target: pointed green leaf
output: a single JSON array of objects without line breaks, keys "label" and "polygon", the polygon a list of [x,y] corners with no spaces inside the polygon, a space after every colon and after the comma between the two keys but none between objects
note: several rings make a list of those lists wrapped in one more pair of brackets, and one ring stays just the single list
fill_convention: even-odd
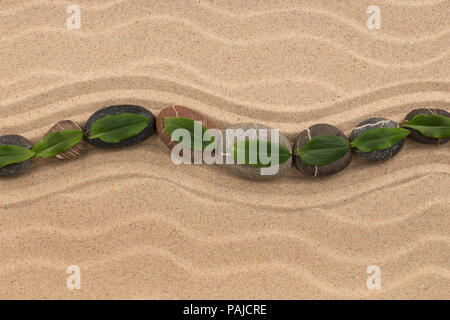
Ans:
[{"label": "pointed green leaf", "polygon": [[365,131],[356,138],[350,145],[357,148],[363,152],[369,152],[377,150],[383,150],[389,148],[398,142],[406,138],[410,132],[409,130],[401,128],[373,128]]},{"label": "pointed green leaf", "polygon": [[[242,159],[246,165],[254,167],[268,167],[279,164],[282,164],[288,160],[291,155],[291,152],[284,145],[263,140],[246,140],[237,142],[231,147],[230,152],[237,161],[239,153],[240,154],[244,155],[245,159]],[[262,163],[261,155],[262,151],[260,148],[262,144],[266,144],[267,157],[271,157],[273,151],[278,151],[278,159],[271,163],[265,164]],[[256,163],[252,160],[256,158]]]},{"label": "pointed green leaf", "polygon": [[32,158],[36,154],[27,148],[19,146],[11,145],[0,145],[0,168],[10,164],[20,163]]},{"label": "pointed green leaf", "polygon": [[303,148],[298,149],[296,154],[300,157],[303,162],[309,165],[316,166],[321,166],[326,165],[332,163],[341,158],[344,157],[349,150],[350,146],[348,140],[342,137],[338,136],[323,135],[321,136],[317,136],[313,138],[302,147]]},{"label": "pointed green leaf", "polygon": [[32,150],[36,153],[36,158],[48,158],[53,157],[70,149],[75,145],[80,142],[83,138],[83,130],[63,130],[65,131],[54,132],[48,135],[38,143],[34,146]]},{"label": "pointed green leaf", "polygon": [[[163,120],[165,129],[169,135],[173,136],[174,131],[178,129],[184,129],[188,131],[190,135],[190,141],[184,141],[184,139],[180,137],[178,140],[179,143],[191,149],[204,150],[208,145],[213,144],[208,148],[213,148],[216,144],[214,140],[214,137],[210,137],[206,134],[208,141],[203,141],[203,137],[205,136],[205,133],[208,129],[199,121],[187,118],[181,117],[176,118],[166,118]],[[201,135],[196,135],[194,130],[196,122],[201,124]],[[202,147],[200,149],[197,145]]]},{"label": "pointed green leaf", "polygon": [[409,121],[403,124],[404,127],[408,127],[416,130],[423,134],[424,136],[432,138],[445,138],[450,137],[450,119],[449,117],[438,115],[440,116],[435,115],[419,114]]},{"label": "pointed green leaf", "polygon": [[103,141],[109,143],[116,143],[132,137],[138,134],[147,127],[150,121],[148,117],[131,113],[124,113],[119,115],[108,115],[94,122],[89,139],[93,139],[98,138]]}]

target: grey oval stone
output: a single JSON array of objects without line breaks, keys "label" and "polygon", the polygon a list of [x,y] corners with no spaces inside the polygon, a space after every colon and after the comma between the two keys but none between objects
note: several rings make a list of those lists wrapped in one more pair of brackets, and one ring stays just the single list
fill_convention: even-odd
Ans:
[{"label": "grey oval stone", "polygon": [[[85,126],[84,133],[86,138],[89,143],[97,147],[110,148],[118,148],[135,145],[145,140],[151,136],[155,130],[156,126],[156,119],[152,112],[142,107],[131,105],[118,105],[114,106],[107,107],[96,112],[89,118]],[[106,116],[111,115],[119,115],[124,113],[133,113],[138,115],[142,115],[148,117],[150,121],[147,127],[143,129],[140,133],[130,138],[121,141],[117,143],[109,143],[105,142],[98,138],[94,139],[90,139],[88,138],[91,132],[93,124],[98,120]]]},{"label": "grey oval stone", "polygon": [[[243,164],[225,164],[235,173],[243,177],[251,179],[264,180],[268,180],[273,179],[285,173],[292,165],[292,155],[291,155],[287,161],[280,165],[277,172],[273,174],[264,174],[260,167],[254,167]],[[231,129],[242,129],[244,130],[242,135],[245,136],[247,130],[254,129],[255,133],[259,135],[259,130],[263,129],[267,130],[267,141],[271,141],[271,128],[261,124],[247,123],[240,123],[228,128]],[[292,149],[289,140],[283,135],[279,132],[279,141],[278,143],[284,146],[292,153]],[[227,142],[226,131],[223,132],[224,142],[224,148],[226,148]],[[236,142],[236,139],[233,141]]]},{"label": "grey oval stone", "polygon": [[[399,124],[395,121],[383,118],[374,117],[364,121],[359,124],[351,133],[349,139],[351,142],[357,138],[361,134],[367,130],[377,128],[400,128]],[[354,152],[359,154],[363,158],[370,161],[382,161],[387,160],[393,157],[398,154],[403,147],[406,139],[403,139],[390,147],[384,150],[377,150],[370,152],[362,152],[356,148],[352,148]]]},{"label": "grey oval stone", "polygon": [[[411,133],[407,136],[420,143],[429,144],[443,144],[449,141],[450,138],[441,138],[443,139],[436,138],[432,138],[424,136],[423,134],[416,130],[408,127],[404,128],[408,129]],[[407,114],[404,120],[408,121],[412,119],[417,115],[421,114],[434,115],[439,115],[443,116],[450,117],[450,113],[445,110],[439,109],[421,108],[423,109],[416,109]]]},{"label": "grey oval stone", "polygon": [[[348,151],[345,156],[332,163],[322,166],[312,166],[302,162],[300,156],[294,156],[294,164],[299,171],[307,175],[315,177],[335,174],[343,170],[348,166],[352,159],[352,152]],[[347,139],[344,133],[334,126],[327,124],[316,124],[300,133],[295,142],[293,148],[293,152],[302,147],[313,138],[317,136],[324,135],[340,136],[341,137]]]},{"label": "grey oval stone", "polygon": [[[0,176],[9,176],[18,175],[28,171],[32,163],[31,159],[20,163],[10,164],[0,168]],[[32,143],[22,136],[18,135],[6,135],[0,137],[0,145],[12,145],[24,147],[30,149],[32,148]]]}]

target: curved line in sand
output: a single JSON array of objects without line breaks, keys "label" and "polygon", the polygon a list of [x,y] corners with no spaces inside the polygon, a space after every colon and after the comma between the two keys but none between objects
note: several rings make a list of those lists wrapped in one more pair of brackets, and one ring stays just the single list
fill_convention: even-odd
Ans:
[{"label": "curved line in sand", "polygon": [[[296,7],[285,9],[281,9],[258,11],[249,11],[242,13],[235,13],[229,10],[221,8],[215,5],[200,2],[195,4],[202,8],[226,17],[245,19],[274,14],[298,12],[302,13],[306,12],[326,16],[327,18],[331,18],[365,35],[375,39],[392,43],[396,42],[404,44],[409,44],[412,42],[423,42],[440,38],[450,33],[450,29],[439,31],[427,36],[408,38],[395,37],[391,35],[371,32],[365,28],[358,22],[348,18],[341,16],[330,11],[303,7],[300,8]],[[6,14],[0,11],[0,16],[10,16],[32,8],[38,5],[49,5],[48,1],[32,1],[30,3],[14,10],[7,10]],[[105,3],[86,6],[83,6],[83,10],[104,10],[129,1],[130,0],[120,0],[118,1],[109,1]],[[181,19],[179,16],[173,15],[176,19]],[[62,5],[66,4],[62,2],[60,3],[56,3],[58,5]],[[400,6],[404,6],[406,5],[398,4]],[[393,2],[390,4],[394,4],[397,2]],[[53,7],[56,4],[52,3]]]},{"label": "curved line in sand", "polygon": [[[93,268],[100,269],[98,266],[111,265],[111,262],[124,261],[128,261],[136,257],[149,256],[156,256],[160,259],[169,261],[177,267],[192,275],[204,278],[205,276],[212,277],[220,277],[236,275],[247,273],[278,273],[283,272],[296,275],[318,289],[325,292],[330,292],[338,296],[370,296],[369,291],[365,288],[358,289],[341,287],[337,289],[326,281],[318,279],[311,273],[297,265],[277,263],[244,264],[232,269],[224,268],[206,269],[205,267],[196,265],[187,259],[183,259],[166,250],[152,246],[143,246],[134,248],[118,254],[108,256],[100,260],[92,261],[85,261],[79,264],[85,269]],[[396,289],[420,277],[431,275],[437,275],[446,279],[450,279],[450,270],[439,266],[432,265],[428,265],[420,268],[420,271],[415,272],[411,271],[403,275],[400,279],[390,282],[390,286],[386,286],[381,290],[385,293]],[[51,263],[37,259],[29,259],[20,264],[29,268],[43,267],[53,270],[64,270],[67,266],[67,261],[59,259],[53,259]],[[0,274],[5,273],[9,274],[9,269],[15,270],[18,260],[12,264],[8,263],[0,265]],[[56,262],[63,267],[56,266]]]},{"label": "curved line in sand", "polygon": [[[129,221],[116,224],[104,225],[81,230],[69,230],[56,226],[40,225],[18,229],[8,232],[4,232],[0,235],[0,239],[5,238],[13,238],[18,239],[33,233],[33,237],[36,241],[36,234],[45,239],[60,244],[64,241],[82,241],[91,240],[100,237],[104,237],[112,233],[117,236],[123,233],[129,234],[129,226],[135,226],[138,222],[141,227],[148,223],[152,225],[156,222],[159,228],[163,225],[169,226],[171,233],[173,229],[182,234],[180,236],[189,239],[180,241],[185,244],[188,241],[196,241],[195,245],[202,246],[205,244],[219,246],[223,250],[223,245],[240,243],[245,245],[248,241],[269,242],[276,241],[278,244],[280,237],[283,241],[301,244],[305,244],[314,252],[319,252],[321,256],[343,263],[349,263],[359,265],[366,265],[372,263],[386,263],[414,253],[430,243],[436,243],[443,244],[450,247],[450,238],[448,237],[434,234],[430,235],[423,235],[419,238],[412,241],[407,245],[394,250],[377,254],[383,258],[378,258],[371,255],[366,256],[350,254],[336,253],[336,249],[331,249],[315,240],[311,238],[301,236],[297,233],[289,231],[276,229],[230,235],[216,235],[212,236],[187,227],[175,221],[164,216],[158,216],[148,216],[136,218]],[[63,239],[54,239],[55,237]]]},{"label": "curved line in sand", "polygon": [[415,7],[432,6],[439,5],[443,3],[449,1],[447,0],[430,0],[420,1],[416,0],[412,1],[404,0],[384,0],[391,5],[397,6],[408,7]]},{"label": "curved line in sand", "polygon": [[[200,34],[213,40],[229,45],[245,47],[252,46],[259,46],[264,45],[270,42],[278,42],[288,40],[301,38],[302,39],[313,40],[335,48],[361,61],[377,66],[385,68],[419,68],[444,60],[450,52],[449,48],[441,54],[424,61],[416,63],[406,62],[408,63],[390,63],[367,57],[351,49],[336,41],[334,41],[322,36],[310,35],[294,33],[268,37],[255,40],[237,40],[225,38],[215,33],[206,30],[186,19],[180,19],[165,15],[147,17],[130,22],[123,23],[101,31],[87,31],[72,33],[71,36],[82,38],[88,38],[94,36],[107,34],[115,31],[118,29],[123,29],[141,22],[160,20],[167,21],[174,23],[182,23],[196,31]],[[0,40],[5,43],[37,33],[67,33],[67,30],[63,28],[47,27],[40,27],[26,30],[12,36],[1,37]]]},{"label": "curved line in sand", "polygon": [[[328,90],[344,94],[345,92],[349,93],[347,89],[340,87],[335,83],[313,78],[296,77],[278,78],[263,78],[251,81],[231,81],[207,75],[205,71],[198,68],[190,64],[176,60],[164,58],[143,58],[142,60],[126,63],[120,66],[117,71],[128,72],[130,68],[141,69],[149,66],[160,65],[166,65],[174,67],[179,67],[184,70],[190,72],[199,78],[209,83],[229,88],[244,86],[252,86],[256,84],[265,84],[265,82],[280,82],[287,81],[310,82],[316,84],[321,85]],[[27,70],[25,75],[10,81],[6,81],[0,82],[0,86],[7,87],[30,79],[35,76],[50,75],[57,77],[70,77],[74,79],[81,77],[92,79],[103,78],[107,76],[106,72],[110,72],[110,68],[105,69],[99,69],[94,72],[92,71],[85,73],[72,73],[67,71],[46,69],[32,70]],[[410,79],[407,81],[400,81],[387,83],[382,86],[371,89],[358,90],[350,91],[350,93],[358,92],[367,92],[401,84],[412,84],[420,82],[439,82],[445,84],[449,84],[450,91],[450,79],[438,79],[432,78],[430,79]],[[103,75],[98,76],[98,72],[103,72]]]},{"label": "curved line in sand", "polygon": [[[254,114],[255,110],[263,118],[280,112],[274,110],[283,110],[283,114],[288,115],[291,120],[293,115],[302,115],[314,111],[321,111],[332,109],[342,112],[352,107],[364,105],[379,100],[383,98],[383,91],[387,91],[387,98],[391,98],[395,96],[401,96],[396,91],[403,88],[410,94],[413,92],[424,92],[424,86],[430,86],[430,91],[441,91],[446,92],[450,91],[450,82],[431,81],[405,82],[396,83],[392,86],[376,88],[369,91],[360,91],[354,96],[346,96],[329,102],[314,104],[293,106],[280,104],[272,104],[239,100],[224,95],[214,90],[210,90],[204,87],[187,82],[162,77],[158,78],[146,76],[120,76],[118,77],[98,77],[51,87],[41,91],[37,94],[23,95],[19,98],[5,100],[1,101],[0,106],[6,110],[14,110],[13,105],[35,101],[40,96],[56,96],[60,93],[69,92],[71,95],[64,94],[63,98],[53,98],[52,101],[57,102],[66,99],[84,95],[94,92],[108,91],[121,89],[117,86],[121,80],[122,82],[121,86],[128,88],[141,88],[145,80],[149,84],[144,86],[164,92],[169,92],[188,97],[195,97],[196,100],[206,103],[217,109],[217,105],[227,105],[229,112],[240,114]],[[76,86],[81,86],[89,84],[91,89],[86,93],[74,94],[73,92]],[[94,85],[101,85],[106,84],[115,89],[105,89],[93,91]],[[40,110],[46,106],[35,107],[33,111]],[[211,97],[216,100],[214,104],[210,105]],[[305,111],[299,111],[300,108],[309,108]],[[389,95],[389,92],[396,92],[392,95]],[[20,115],[21,113],[14,112],[15,115]],[[8,117],[8,113],[3,114]]]},{"label": "curved line in sand", "polygon": [[[229,203],[230,199],[226,196],[213,196],[207,192],[194,188],[190,185],[183,184],[177,181],[158,175],[142,173],[130,173],[124,174],[113,174],[106,176],[102,176],[76,183],[55,191],[46,190],[43,194],[26,199],[10,201],[0,203],[0,206],[7,208],[25,206],[29,204],[52,195],[66,193],[73,189],[79,190],[87,186],[92,186],[93,184],[102,183],[119,179],[122,183],[125,181],[129,182],[135,179],[141,179],[154,180],[167,183],[195,197],[201,201],[209,201],[225,203]],[[382,184],[367,189],[349,196],[339,196],[338,199],[324,203],[298,206],[286,205],[278,205],[271,203],[251,202],[248,198],[243,199],[233,199],[233,202],[245,206],[256,208],[292,211],[296,211],[333,206],[334,207],[340,206],[347,203],[352,200],[379,190],[388,190],[397,187],[407,187],[413,184],[420,183],[423,179],[428,177],[433,174],[450,175],[450,171],[443,171],[430,169],[428,164],[424,173],[419,173],[415,172],[411,176],[386,183],[380,177]],[[449,169],[445,164],[440,166]]]},{"label": "curved line in sand", "polygon": [[[158,164],[162,161],[156,160],[162,157],[166,160],[169,156],[169,152],[166,146],[157,142],[155,137],[148,141],[150,144],[137,146],[133,151],[136,156],[133,161],[141,167],[148,163],[143,160],[147,152],[148,148],[152,148],[152,153],[155,157],[155,161],[152,166],[158,167],[158,170],[166,170],[169,175],[173,174],[173,170],[162,164]],[[434,169],[440,169],[448,168],[447,162],[431,162],[427,160],[423,163],[418,163],[411,160],[416,159],[416,155],[412,154],[404,155],[405,165],[402,166],[401,171],[397,171],[396,174],[410,173],[414,170],[424,173],[429,173],[423,168],[427,165],[432,165]],[[61,161],[54,159],[51,161],[42,161],[33,166],[34,170],[32,174],[41,177],[41,173],[35,170],[47,171],[49,166],[59,170],[66,170],[63,168],[72,166],[69,161]],[[307,177],[297,174],[296,170],[291,170],[292,175],[281,177],[281,180],[285,179],[287,181],[272,182],[276,184],[293,187],[301,183],[309,184],[318,182]],[[223,170],[223,166],[219,165],[206,165],[199,168],[192,177],[200,180],[204,183],[210,184],[210,175]],[[94,152],[85,155],[87,161],[92,161],[95,163],[88,169],[95,170],[99,168],[107,168],[110,164],[98,161],[104,157],[102,153]],[[392,173],[386,173],[381,176],[377,173],[360,176],[360,180],[372,180],[376,178],[385,182]],[[362,164],[353,168],[353,172],[356,176],[361,173],[371,173],[366,170],[366,165]],[[446,149],[433,149],[433,157],[442,158],[446,156]],[[128,159],[115,158],[113,168],[117,169],[119,165],[130,163]],[[7,189],[10,193],[15,192],[22,192],[27,189],[22,185],[17,185],[18,189],[14,189],[10,184]],[[230,185],[227,181],[219,185],[216,181],[215,187],[228,189]],[[46,182],[38,179],[32,186],[35,189]],[[316,194],[316,191],[311,192],[295,193],[298,195],[310,196]],[[337,190],[341,191],[347,186],[341,185]],[[107,152],[113,154],[118,151],[110,150]],[[450,173],[445,171],[437,171],[437,173]],[[298,180],[291,180],[294,176]],[[273,195],[273,189],[269,191]],[[263,190],[259,192],[264,195]],[[91,151],[95,148],[91,146]],[[328,194],[332,190],[327,190]],[[107,179],[107,176],[102,177]],[[119,179],[123,178],[120,175]]]},{"label": "curved line in sand", "polygon": [[[437,201],[429,201],[420,207],[418,206],[408,214],[393,218],[376,221],[357,220],[353,218],[349,218],[331,213],[331,211],[325,209],[317,208],[312,216],[314,218],[319,215],[328,219],[335,220],[339,223],[348,225],[357,229],[365,229],[382,228],[391,227],[394,225],[403,224],[407,221],[411,223],[424,216],[425,212],[429,212],[433,208],[439,206],[446,206],[450,205],[449,200],[441,200]],[[128,224],[134,224],[138,222],[146,221],[147,219],[156,221],[160,220],[167,223],[184,230],[190,230],[189,228],[167,216],[160,216],[152,214],[152,216],[145,215],[143,216],[138,216],[130,219],[125,222],[114,222],[114,226],[118,226]],[[229,241],[234,241],[231,239],[240,239],[244,237],[240,232],[239,235],[216,235],[215,238],[224,239],[229,239]],[[294,238],[298,235],[285,230],[280,230],[280,237],[285,236]],[[269,235],[277,229],[273,230],[269,230],[254,233],[256,238],[256,234]],[[44,224],[37,224],[37,229],[44,229],[48,227],[48,223]],[[63,231],[64,229],[54,225],[52,228]],[[192,229],[193,233],[200,233],[193,229]],[[82,233],[87,230],[84,229],[80,232]],[[3,233],[0,238],[6,234],[8,233]],[[253,235],[253,233],[249,233],[248,236]]]},{"label": "curved line in sand", "polygon": [[210,11],[223,15],[226,17],[231,17],[235,18],[246,19],[268,15],[275,14],[297,12],[303,13],[305,12],[319,14],[333,19],[367,36],[374,38],[374,39],[392,43],[395,42],[403,44],[411,44],[411,42],[423,42],[440,38],[450,33],[450,29],[443,30],[424,37],[404,38],[396,37],[386,34],[382,34],[371,32],[366,28],[362,24],[334,13],[330,11],[313,8],[307,8],[303,7],[299,8],[295,7],[294,8],[256,11],[248,11],[239,13],[235,13],[229,10],[221,8],[215,5],[200,2],[196,4]]},{"label": "curved line in sand", "polygon": [[[194,74],[199,78],[211,84],[220,86],[226,88],[246,88],[256,86],[260,86],[290,82],[303,83],[319,86],[335,94],[346,95],[346,93],[343,89],[338,87],[330,82],[323,81],[318,79],[301,77],[270,78],[260,79],[261,80],[235,82],[224,81],[201,74],[194,68],[189,69],[179,64],[171,64],[154,62],[154,64],[146,64],[142,66],[144,67],[152,65],[161,65],[179,66],[188,71]],[[66,78],[79,79],[80,75],[68,72],[56,71],[49,71],[44,70],[36,72],[31,72],[26,76],[7,82],[0,82],[0,88],[2,87],[6,88],[10,86],[13,86],[20,82],[24,82],[37,76],[50,75],[60,78],[64,76]],[[161,75],[161,79],[166,80],[170,80],[175,82],[180,80]],[[90,79],[97,79],[105,76],[98,76],[98,72],[95,77],[91,77]],[[136,73],[139,75],[144,75],[142,74]]]}]

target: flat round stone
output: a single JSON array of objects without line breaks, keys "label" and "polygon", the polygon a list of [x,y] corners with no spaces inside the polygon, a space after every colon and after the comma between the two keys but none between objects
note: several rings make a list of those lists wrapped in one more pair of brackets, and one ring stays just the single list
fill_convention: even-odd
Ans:
[{"label": "flat round stone", "polygon": [[[367,130],[378,128],[398,128],[400,127],[398,123],[392,120],[381,118],[374,117],[364,121],[359,124],[351,133],[349,139],[351,142],[357,138],[361,134]],[[377,150],[370,152],[362,152],[356,148],[352,148],[353,151],[358,154],[363,158],[370,161],[382,161],[387,160],[393,157],[398,154],[403,147],[406,139],[401,140],[389,148],[382,150]]]},{"label": "flat round stone", "polygon": [[[45,137],[52,133],[67,130],[82,130],[80,126],[75,122],[71,120],[63,120],[58,122],[53,126],[52,126],[48,132],[44,137]],[[55,156],[56,158],[61,159],[74,159],[78,158],[80,154],[86,147],[86,141],[81,141],[75,145],[70,149],[66,151]]]},{"label": "flat round stone", "polygon": [[[436,138],[432,138],[424,136],[423,134],[416,130],[408,127],[404,128],[408,129],[411,133],[407,136],[420,143],[429,144],[443,144],[449,141],[450,138],[441,138],[443,139]],[[405,118],[406,121],[412,120],[415,116],[420,114],[435,115],[439,115],[443,116],[450,117],[450,113],[442,109],[437,109],[423,108],[421,109],[416,109],[407,114]]]},{"label": "flat round stone", "polygon": [[[289,170],[292,165],[292,154],[287,160],[287,161],[280,165],[277,173],[273,174],[262,174],[262,167],[254,167],[244,164],[224,164],[233,172],[240,176],[251,179],[264,180],[268,180],[273,179],[283,174]],[[261,124],[249,123],[240,123],[230,127],[229,129],[243,129],[243,135],[245,135],[245,131],[249,129],[254,129],[259,136],[259,130],[263,129],[267,129],[267,141],[271,142],[271,128]],[[278,143],[283,145],[292,153],[292,149],[289,140],[283,135],[279,131],[279,136]],[[223,131],[224,143],[224,147],[225,149],[227,144],[226,139],[226,131]]]},{"label": "flat round stone", "polygon": [[[29,170],[32,163],[31,159],[20,163],[10,164],[0,168],[0,176],[12,176],[21,174]],[[19,135],[6,135],[0,137],[0,145],[11,145],[24,147],[30,149],[32,148],[32,143],[25,138]]]},{"label": "flat round stone", "polygon": [[[169,118],[186,118],[201,122],[207,129],[214,129],[217,127],[205,117],[199,113],[187,107],[174,105],[174,106],[165,107],[165,108],[161,110],[156,119],[156,126],[158,134],[163,143],[171,150],[179,143],[176,141],[172,141],[170,134],[165,130],[164,119]],[[193,160],[195,151],[191,150],[191,157]],[[182,156],[182,152],[180,152],[180,156]]]},{"label": "flat round stone", "polygon": [[[345,169],[351,161],[352,157],[352,153],[348,151],[345,156],[329,164],[321,166],[312,166],[305,163],[301,160],[300,156],[294,156],[294,164],[299,171],[307,175],[315,177],[335,174]],[[334,126],[327,124],[315,124],[300,133],[295,142],[293,148],[293,152],[295,153],[297,149],[301,148],[313,138],[317,136],[326,135],[338,136],[347,139],[344,133]]]},{"label": "flat round stone", "polygon": [[[84,134],[88,142],[93,145],[97,147],[110,148],[118,148],[130,146],[137,144],[145,140],[151,136],[155,130],[155,126],[156,120],[155,116],[148,110],[144,108],[139,106],[129,105],[117,105],[113,106],[107,107],[96,112],[89,118],[85,126]],[[109,143],[105,142],[98,138],[94,139],[89,139],[93,125],[96,121],[109,115],[119,115],[125,113],[131,113],[144,116],[150,119],[150,121],[146,128],[136,135],[130,138],[121,141],[117,143]]]}]

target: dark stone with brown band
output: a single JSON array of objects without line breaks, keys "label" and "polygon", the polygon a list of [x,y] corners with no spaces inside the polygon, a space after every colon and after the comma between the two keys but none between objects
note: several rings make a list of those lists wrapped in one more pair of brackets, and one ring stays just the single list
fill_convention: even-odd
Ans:
[{"label": "dark stone with brown band", "polygon": [[[429,144],[443,144],[449,141],[450,138],[432,138],[424,136],[423,134],[416,130],[408,127],[404,128],[408,129],[411,133],[407,136],[420,143]],[[412,120],[416,116],[420,114],[435,115],[439,115],[443,116],[450,117],[450,113],[445,110],[439,109],[421,108],[423,109],[416,109],[407,114],[405,118],[406,121]]]},{"label": "dark stone with brown band", "polygon": [[[302,162],[300,156],[294,156],[294,164],[299,171],[307,175],[315,177],[335,174],[345,169],[351,161],[352,157],[352,153],[349,151],[345,156],[332,163],[322,166],[312,166]],[[344,133],[334,126],[327,124],[316,124],[301,132],[294,143],[293,152],[295,154],[297,149],[302,147],[313,138],[317,136],[324,135],[340,136],[347,139]]]},{"label": "dark stone with brown band", "polygon": [[[377,150],[369,152],[363,152],[356,148],[352,148],[354,152],[359,154],[363,159],[371,161],[384,161],[394,157],[400,152],[404,145],[406,139],[402,139],[390,147],[386,149],[382,150]],[[349,139],[351,141],[355,140],[359,135],[368,130],[378,128],[398,128],[400,127],[398,123],[392,120],[381,118],[374,117],[364,121],[359,124],[351,133]]]}]

